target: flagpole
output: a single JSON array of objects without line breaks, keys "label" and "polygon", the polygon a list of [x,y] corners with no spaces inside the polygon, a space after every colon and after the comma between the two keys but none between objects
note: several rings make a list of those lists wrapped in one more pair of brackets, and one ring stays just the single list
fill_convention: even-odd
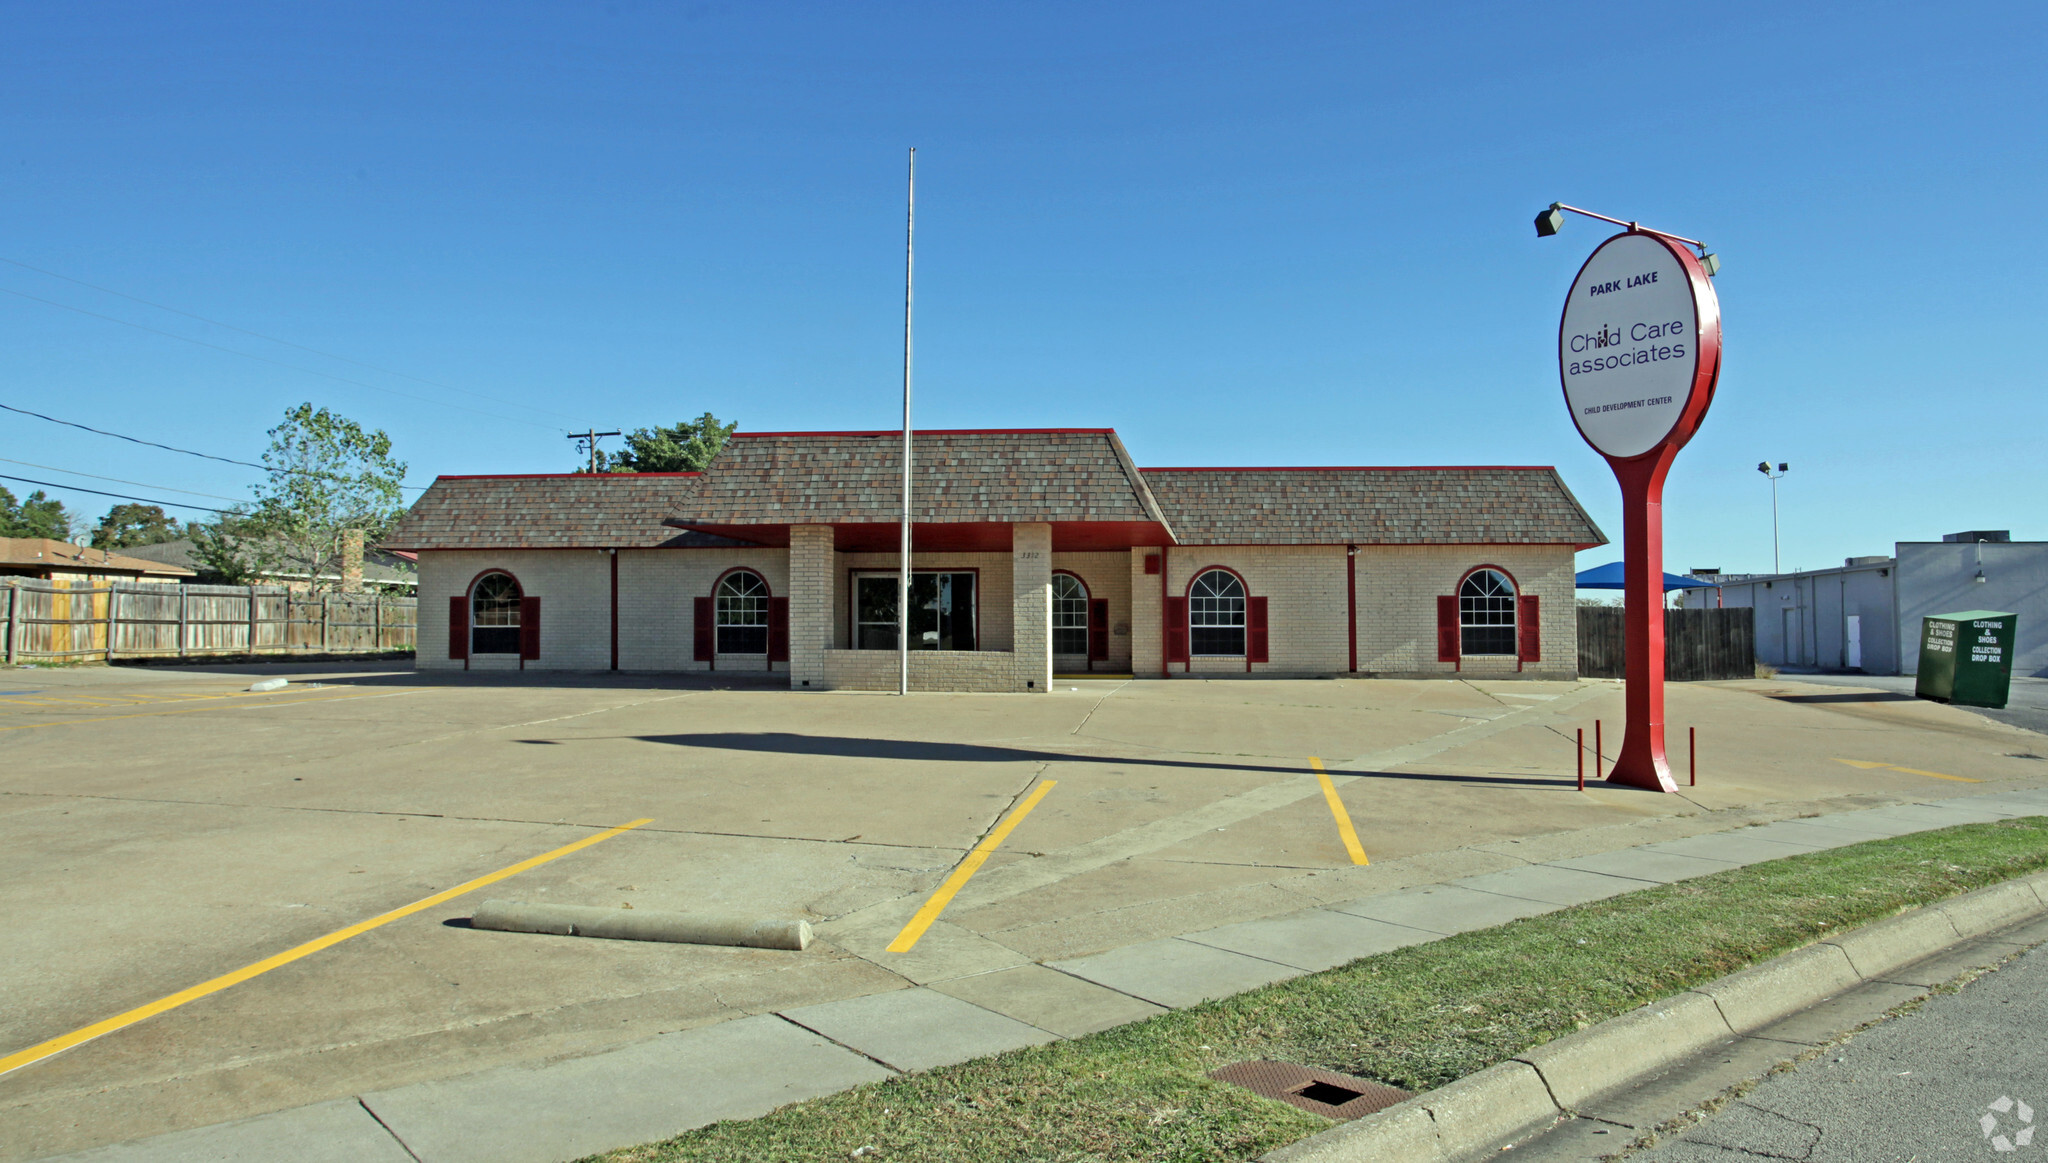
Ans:
[{"label": "flagpole", "polygon": [[912,314],[913,300],[915,195],[915,147],[910,147],[908,159],[903,387],[903,470],[898,602],[899,696],[908,694],[912,529],[911,503],[912,481]]}]

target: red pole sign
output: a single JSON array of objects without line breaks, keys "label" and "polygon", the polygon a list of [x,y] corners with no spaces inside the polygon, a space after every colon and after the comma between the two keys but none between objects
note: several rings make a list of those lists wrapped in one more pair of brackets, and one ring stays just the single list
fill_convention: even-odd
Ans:
[{"label": "red pole sign", "polygon": [[1624,599],[1627,644],[1624,739],[1609,776],[1611,782],[1665,791],[1677,791],[1664,751],[1664,634],[1661,500],[1663,485],[1676,453],[1695,433],[1708,408],[1718,380],[1721,340],[1718,300],[1705,269],[1687,247],[1664,235],[1633,229],[1609,238],[1589,257],[1571,288],[1559,327],[1559,362],[1563,391],[1581,436],[1609,461],[1623,493]]}]

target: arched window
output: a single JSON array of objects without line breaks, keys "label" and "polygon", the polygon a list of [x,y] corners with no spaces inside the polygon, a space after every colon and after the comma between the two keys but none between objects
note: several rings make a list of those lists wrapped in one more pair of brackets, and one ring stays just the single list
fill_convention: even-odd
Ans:
[{"label": "arched window", "polygon": [[1066,573],[1055,573],[1052,577],[1052,648],[1054,655],[1085,656],[1089,651],[1089,593],[1084,583],[1076,576]]},{"label": "arched window", "polygon": [[1190,652],[1196,656],[1243,656],[1246,651],[1246,594],[1242,581],[1225,569],[1211,569],[1197,576],[1189,590]]},{"label": "arched window", "polygon": [[1480,569],[1468,576],[1460,587],[1459,600],[1461,651],[1465,656],[1480,655],[1513,656],[1517,653],[1515,584],[1503,573],[1494,569]]},{"label": "arched window", "polygon": [[721,654],[766,654],[768,650],[770,590],[760,575],[748,570],[737,570],[726,575],[718,584],[715,596],[717,652]]},{"label": "arched window", "polygon": [[518,582],[507,573],[489,572],[481,576],[473,585],[471,599],[471,654],[519,654],[521,649],[521,602],[523,592]]}]

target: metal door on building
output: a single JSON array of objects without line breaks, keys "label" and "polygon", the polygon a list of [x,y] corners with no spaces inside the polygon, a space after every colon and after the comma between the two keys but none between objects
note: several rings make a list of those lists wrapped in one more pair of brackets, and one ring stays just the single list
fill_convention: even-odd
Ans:
[{"label": "metal door on building", "polygon": [[1781,653],[1784,665],[1801,666],[1809,665],[1806,655],[1801,610],[1795,606],[1781,607]]},{"label": "metal door on building", "polygon": [[1844,664],[1846,669],[1859,670],[1863,667],[1860,626],[1860,615],[1847,615],[1845,619],[1844,652]]}]

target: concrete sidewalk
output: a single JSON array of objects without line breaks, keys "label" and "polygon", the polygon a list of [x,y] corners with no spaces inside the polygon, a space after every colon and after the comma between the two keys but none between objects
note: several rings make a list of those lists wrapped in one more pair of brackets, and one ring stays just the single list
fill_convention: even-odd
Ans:
[{"label": "concrete sidewalk", "polygon": [[1032,964],[681,1031],[601,1053],[532,1066],[506,1067],[53,1158],[101,1163],[180,1163],[222,1160],[420,1160],[426,1163],[548,1163],[658,1139],[722,1119],[758,1117],[782,1105],[891,1076],[1086,1033],[1400,947],[1728,868],[1873,839],[1968,823],[2048,814],[2048,789],[2032,789],[1812,817],[1522,866],[1120,948],[1097,955]]}]

